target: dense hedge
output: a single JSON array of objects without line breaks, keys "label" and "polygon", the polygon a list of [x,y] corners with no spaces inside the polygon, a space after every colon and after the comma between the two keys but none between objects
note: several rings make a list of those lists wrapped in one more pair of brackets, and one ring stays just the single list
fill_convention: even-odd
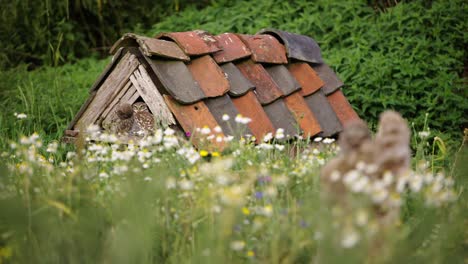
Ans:
[{"label": "dense hedge", "polygon": [[207,4],[207,0],[200,1],[196,0],[183,1],[175,0],[162,0],[154,1],[148,0],[138,1],[132,0],[126,1],[91,0],[69,1],[10,0],[1,2],[0,19],[0,35],[3,43],[0,49],[0,68],[10,67],[22,62],[30,63],[31,68],[41,64],[54,65],[75,60],[77,58],[87,57],[94,53],[104,53],[117,37],[124,32],[137,27],[148,27],[169,15],[189,6],[198,8]]}]

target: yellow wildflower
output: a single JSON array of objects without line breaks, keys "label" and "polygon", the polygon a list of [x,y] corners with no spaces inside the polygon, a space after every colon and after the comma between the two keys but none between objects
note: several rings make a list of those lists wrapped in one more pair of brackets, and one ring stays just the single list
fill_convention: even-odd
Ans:
[{"label": "yellow wildflower", "polygon": [[0,264],[1,262],[2,257],[4,259],[9,259],[12,255],[12,248],[7,246],[7,247],[0,248]]},{"label": "yellow wildflower", "polygon": [[244,207],[242,209],[242,213],[245,215],[250,215],[250,210],[248,208]]},{"label": "yellow wildflower", "polygon": [[209,152],[205,150],[201,150],[200,152],[200,156],[204,157],[208,156]]}]

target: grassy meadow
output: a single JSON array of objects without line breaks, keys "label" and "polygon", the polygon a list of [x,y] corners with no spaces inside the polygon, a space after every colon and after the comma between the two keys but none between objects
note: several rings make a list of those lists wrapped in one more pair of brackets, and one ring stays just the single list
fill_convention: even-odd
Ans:
[{"label": "grassy meadow", "polygon": [[[297,139],[284,142],[281,132],[257,146],[250,139],[234,140],[229,137],[220,139],[228,146],[221,152],[209,151],[210,147],[194,149],[187,139],[177,137],[172,129],[161,129],[139,144],[121,145],[113,135],[97,134],[109,143],[94,143],[83,137],[77,147],[60,143],[62,133],[88,95],[88,90],[111,58],[101,59],[90,51],[88,56],[68,62],[58,47],[48,50],[56,60],[31,70],[31,64],[23,63],[0,70],[0,263],[466,263],[468,259],[468,198],[466,192],[468,167],[467,127],[466,42],[468,32],[467,5],[464,1],[406,1],[377,10],[366,1],[260,1],[213,1],[198,5],[188,5],[153,23],[126,25],[131,31],[150,36],[162,31],[205,29],[215,34],[225,32],[254,33],[262,28],[272,27],[308,35],[318,40],[325,61],[332,66],[346,85],[343,90],[357,112],[375,132],[379,114],[388,108],[400,112],[410,125],[412,154],[411,171],[404,176],[390,175],[383,180],[364,180],[365,173],[340,178],[346,188],[338,193],[330,191],[320,180],[320,169],[340,151],[335,139]],[[382,220],[382,212],[394,212],[398,217],[389,223]],[[179,5],[179,1],[165,1],[169,5]],[[368,1],[375,4],[386,1]]]}]

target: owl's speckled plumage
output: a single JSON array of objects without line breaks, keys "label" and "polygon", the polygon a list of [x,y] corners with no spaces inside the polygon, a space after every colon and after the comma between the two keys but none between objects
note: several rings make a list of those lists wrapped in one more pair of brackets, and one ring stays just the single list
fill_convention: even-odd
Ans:
[{"label": "owl's speckled plumage", "polygon": [[126,103],[120,104],[117,108],[115,113],[117,118],[114,123],[111,127],[111,132],[119,135],[132,136],[144,136],[150,134],[154,132],[154,116],[150,113],[146,103],[142,102],[137,102],[132,105]]},{"label": "owl's speckled plumage", "polygon": [[134,120],[133,125],[131,131],[132,133],[140,136],[141,135],[146,135],[154,132],[154,124],[155,124],[153,115],[150,112],[146,103],[142,102],[137,102],[132,105],[133,112],[133,116]]},{"label": "owl's speckled plumage", "polygon": [[126,103],[119,105],[116,111],[116,114],[119,119],[116,122],[115,132],[118,134],[128,134],[131,130],[133,126],[134,120],[133,110],[131,105],[127,103]]}]

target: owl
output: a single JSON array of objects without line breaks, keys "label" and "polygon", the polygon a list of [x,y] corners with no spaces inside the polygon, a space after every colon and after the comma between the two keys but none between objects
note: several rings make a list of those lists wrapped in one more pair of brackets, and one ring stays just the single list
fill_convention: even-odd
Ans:
[{"label": "owl", "polygon": [[149,111],[147,105],[143,102],[138,102],[132,105],[125,103],[119,105],[115,113],[117,118],[111,128],[111,131],[119,135],[132,136],[144,136],[154,132],[154,119],[153,115]]},{"label": "owl", "polygon": [[155,123],[153,115],[149,112],[148,106],[143,102],[137,102],[132,105],[133,113],[133,124],[131,129],[130,132],[135,135],[140,136],[144,136],[150,134],[154,132],[154,127]]},{"label": "owl", "polygon": [[131,130],[133,126],[134,122],[134,117],[133,110],[131,105],[127,103],[125,103],[118,106],[116,112],[115,112],[118,118],[113,126],[112,131],[113,132],[117,133],[119,135],[127,135]]}]

